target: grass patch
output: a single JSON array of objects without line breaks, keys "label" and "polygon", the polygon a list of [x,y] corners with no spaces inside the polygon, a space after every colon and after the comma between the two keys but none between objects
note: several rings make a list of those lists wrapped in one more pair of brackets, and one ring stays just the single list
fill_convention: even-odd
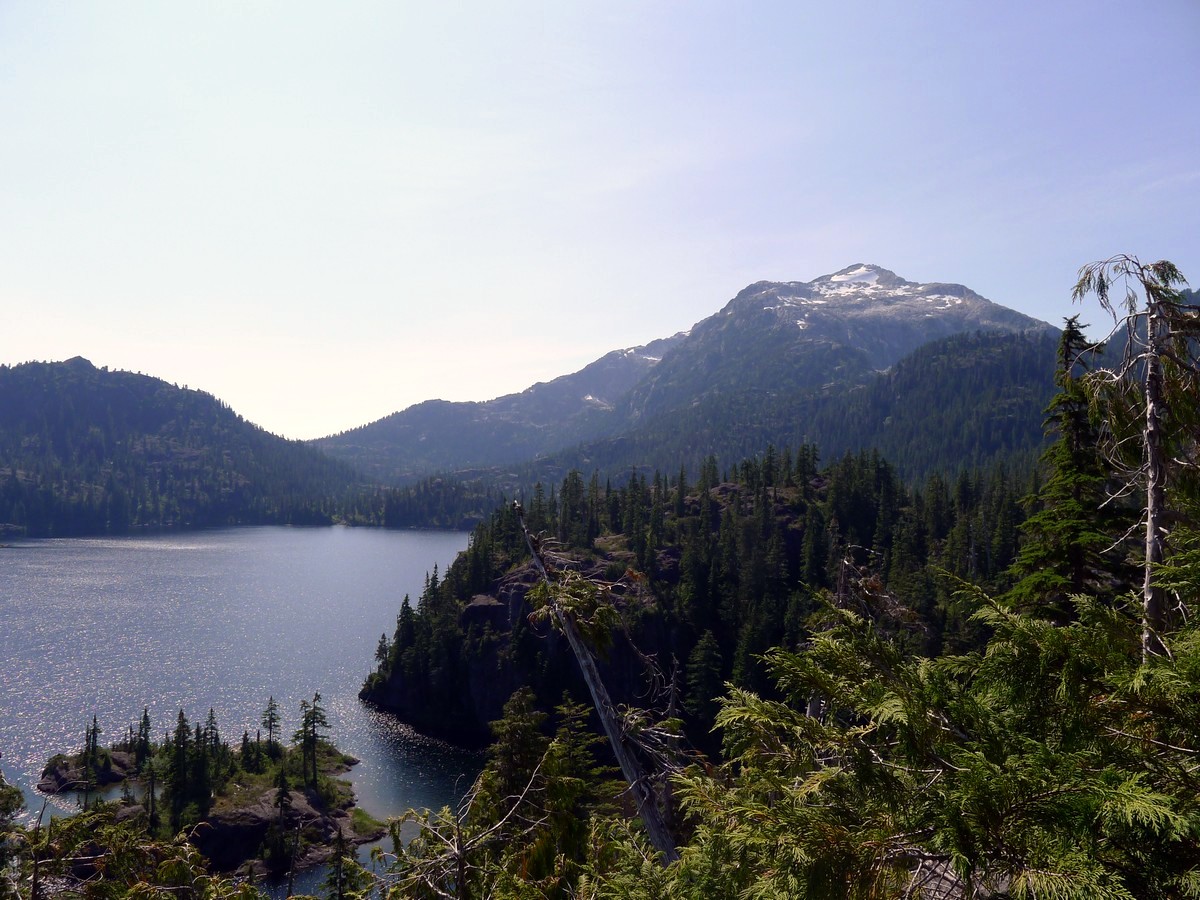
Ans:
[{"label": "grass patch", "polygon": [[376,818],[364,810],[358,807],[354,807],[351,812],[351,819],[353,827],[356,833],[361,834],[368,834],[377,832],[386,829],[386,823]]}]

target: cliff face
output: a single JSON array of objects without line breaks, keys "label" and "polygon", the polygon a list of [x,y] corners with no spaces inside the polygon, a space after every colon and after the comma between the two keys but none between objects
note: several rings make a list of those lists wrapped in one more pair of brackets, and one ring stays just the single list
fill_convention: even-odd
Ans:
[{"label": "cliff face", "polygon": [[[402,652],[390,670],[371,676],[360,693],[361,698],[393,713],[419,731],[467,746],[482,746],[491,740],[490,723],[501,718],[505,702],[519,687],[530,686],[548,709],[559,703],[565,693],[588,706],[592,701],[566,640],[549,626],[529,623],[531,609],[526,596],[539,577],[531,565],[526,563],[493,582],[488,593],[477,594],[458,605],[456,629],[460,645],[431,671],[405,665]],[[666,643],[649,597],[629,593],[624,598],[626,618],[633,624],[629,634],[618,633],[610,646],[601,650],[598,660],[602,676],[616,703],[634,703],[647,684],[644,663],[629,641],[651,653]],[[608,554],[600,554],[595,560],[570,563],[588,578],[602,579],[606,571],[623,560]],[[677,579],[677,561],[664,554],[663,578]]]},{"label": "cliff face", "polygon": [[[371,676],[360,693],[361,698],[393,713],[423,733],[468,746],[482,746],[492,739],[488,724],[500,718],[505,701],[519,687],[537,676],[546,664],[558,669],[565,661],[558,635],[546,629],[533,629],[526,621],[530,611],[525,595],[536,582],[536,572],[527,564],[494,583],[489,593],[478,594],[459,606],[454,634],[460,643],[430,669],[419,669],[409,663],[410,658],[401,653],[389,670]],[[531,650],[543,665],[529,671],[526,650]]]}]

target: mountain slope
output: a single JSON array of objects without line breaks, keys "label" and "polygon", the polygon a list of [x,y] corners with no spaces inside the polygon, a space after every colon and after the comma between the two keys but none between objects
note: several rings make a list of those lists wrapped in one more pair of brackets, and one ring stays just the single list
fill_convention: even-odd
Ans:
[{"label": "mountain slope", "polygon": [[[721,310],[685,332],[634,350],[616,351],[574,374],[481,404],[429,401],[347,433],[315,441],[318,447],[382,479],[409,481],[432,472],[511,466],[578,446],[641,446],[648,455],[626,462],[645,467],[671,455],[666,447],[684,444],[690,457],[706,447],[736,454],[755,452],[767,443],[745,444],[751,435],[792,433],[783,417],[810,413],[811,399],[840,385],[863,384],[921,345],[957,334],[978,332],[1054,334],[1053,327],[989,301],[960,284],[914,284],[879,266],[857,264],[809,282],[759,282],[744,289]],[[622,454],[600,453],[615,460]]]},{"label": "mountain slope", "polygon": [[534,385],[524,391],[483,402],[426,401],[359,428],[312,442],[318,449],[349,462],[376,479],[410,481],[423,474],[481,465],[499,465],[523,461],[545,452],[610,432],[613,406],[684,337],[676,335],[639,347],[613,351],[577,372]]},{"label": "mountain slope", "polygon": [[78,356],[70,361],[0,366],[0,525],[39,535],[118,533],[141,527],[201,526],[240,523],[298,523],[329,522],[333,496],[345,495],[357,478],[349,466],[325,456],[303,442],[283,440],[249,423],[208,393],[176,387],[146,375],[98,369]]},{"label": "mountain slope", "polygon": [[691,405],[699,398],[722,392],[769,391],[774,393],[815,390],[830,383],[860,380],[873,371],[885,369],[923,344],[958,333],[979,331],[1012,333],[1053,330],[1048,325],[989,301],[960,284],[913,284],[878,266],[858,264],[808,282],[759,282],[744,289],[720,311],[693,327],[686,341],[633,389],[624,406],[630,421]]},{"label": "mountain slope", "polygon": [[629,470],[676,472],[681,464],[695,473],[709,454],[722,461],[755,456],[768,447],[815,445],[826,461],[857,450],[876,449],[894,463],[905,479],[920,479],[935,471],[945,472],[987,466],[1003,458],[1017,463],[1034,460],[1042,445],[1044,410],[1054,392],[1053,376],[1058,335],[1050,331],[1017,334],[971,333],[953,335],[921,346],[886,371],[805,391],[732,391],[714,393],[690,405],[642,419],[625,432],[552,454],[520,470],[518,480],[505,486],[510,492],[537,482],[556,483],[570,470],[597,471],[617,479]]}]

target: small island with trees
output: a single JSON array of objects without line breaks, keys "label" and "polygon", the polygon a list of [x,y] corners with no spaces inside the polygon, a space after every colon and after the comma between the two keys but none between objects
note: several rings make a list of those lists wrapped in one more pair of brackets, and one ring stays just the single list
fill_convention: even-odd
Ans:
[{"label": "small island with trees", "polygon": [[[338,777],[358,762],[325,739],[328,722],[319,692],[300,703],[300,724],[289,746],[281,742],[281,709],[274,697],[269,698],[254,736],[244,729],[237,748],[222,737],[212,708],[203,723],[191,724],[181,708],[174,729],[159,742],[154,741],[149,711],[144,709],[140,722],[108,747],[101,746],[101,728],[95,718],[86,731],[84,749],[70,755],[58,754],[48,761],[38,786],[45,793],[76,792],[84,810],[108,807],[114,821],[139,825],[150,839],[165,840],[182,833],[215,871],[277,876],[328,861],[333,855],[344,855],[352,845],[374,840],[384,835],[383,825],[355,805],[351,784]],[[102,791],[119,783],[122,792],[116,801],[104,802]]]}]

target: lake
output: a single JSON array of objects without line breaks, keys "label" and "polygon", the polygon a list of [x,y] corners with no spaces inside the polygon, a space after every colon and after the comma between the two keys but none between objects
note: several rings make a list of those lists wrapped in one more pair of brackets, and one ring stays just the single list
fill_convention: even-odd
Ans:
[{"label": "lake", "polygon": [[[251,527],[136,537],[18,541],[0,551],[0,670],[3,674],[0,710],[0,765],[7,780],[22,789],[34,814],[45,799],[34,788],[47,757],[80,749],[93,715],[97,716],[104,745],[121,737],[147,706],[157,737],[172,729],[181,707],[194,726],[213,708],[223,739],[238,747],[244,728],[253,737],[269,697],[280,703],[286,737],[299,726],[299,703],[320,691],[331,727],[329,739],[363,761],[350,774],[361,807],[382,818],[412,807],[439,807],[462,795],[478,768],[478,757],[424,737],[356,699],[364,677],[372,670],[380,633],[391,636],[404,594],[416,601],[434,564],[443,571],[468,541],[467,533],[334,528]],[[74,811],[75,798],[57,797],[49,801],[60,812]]]}]

